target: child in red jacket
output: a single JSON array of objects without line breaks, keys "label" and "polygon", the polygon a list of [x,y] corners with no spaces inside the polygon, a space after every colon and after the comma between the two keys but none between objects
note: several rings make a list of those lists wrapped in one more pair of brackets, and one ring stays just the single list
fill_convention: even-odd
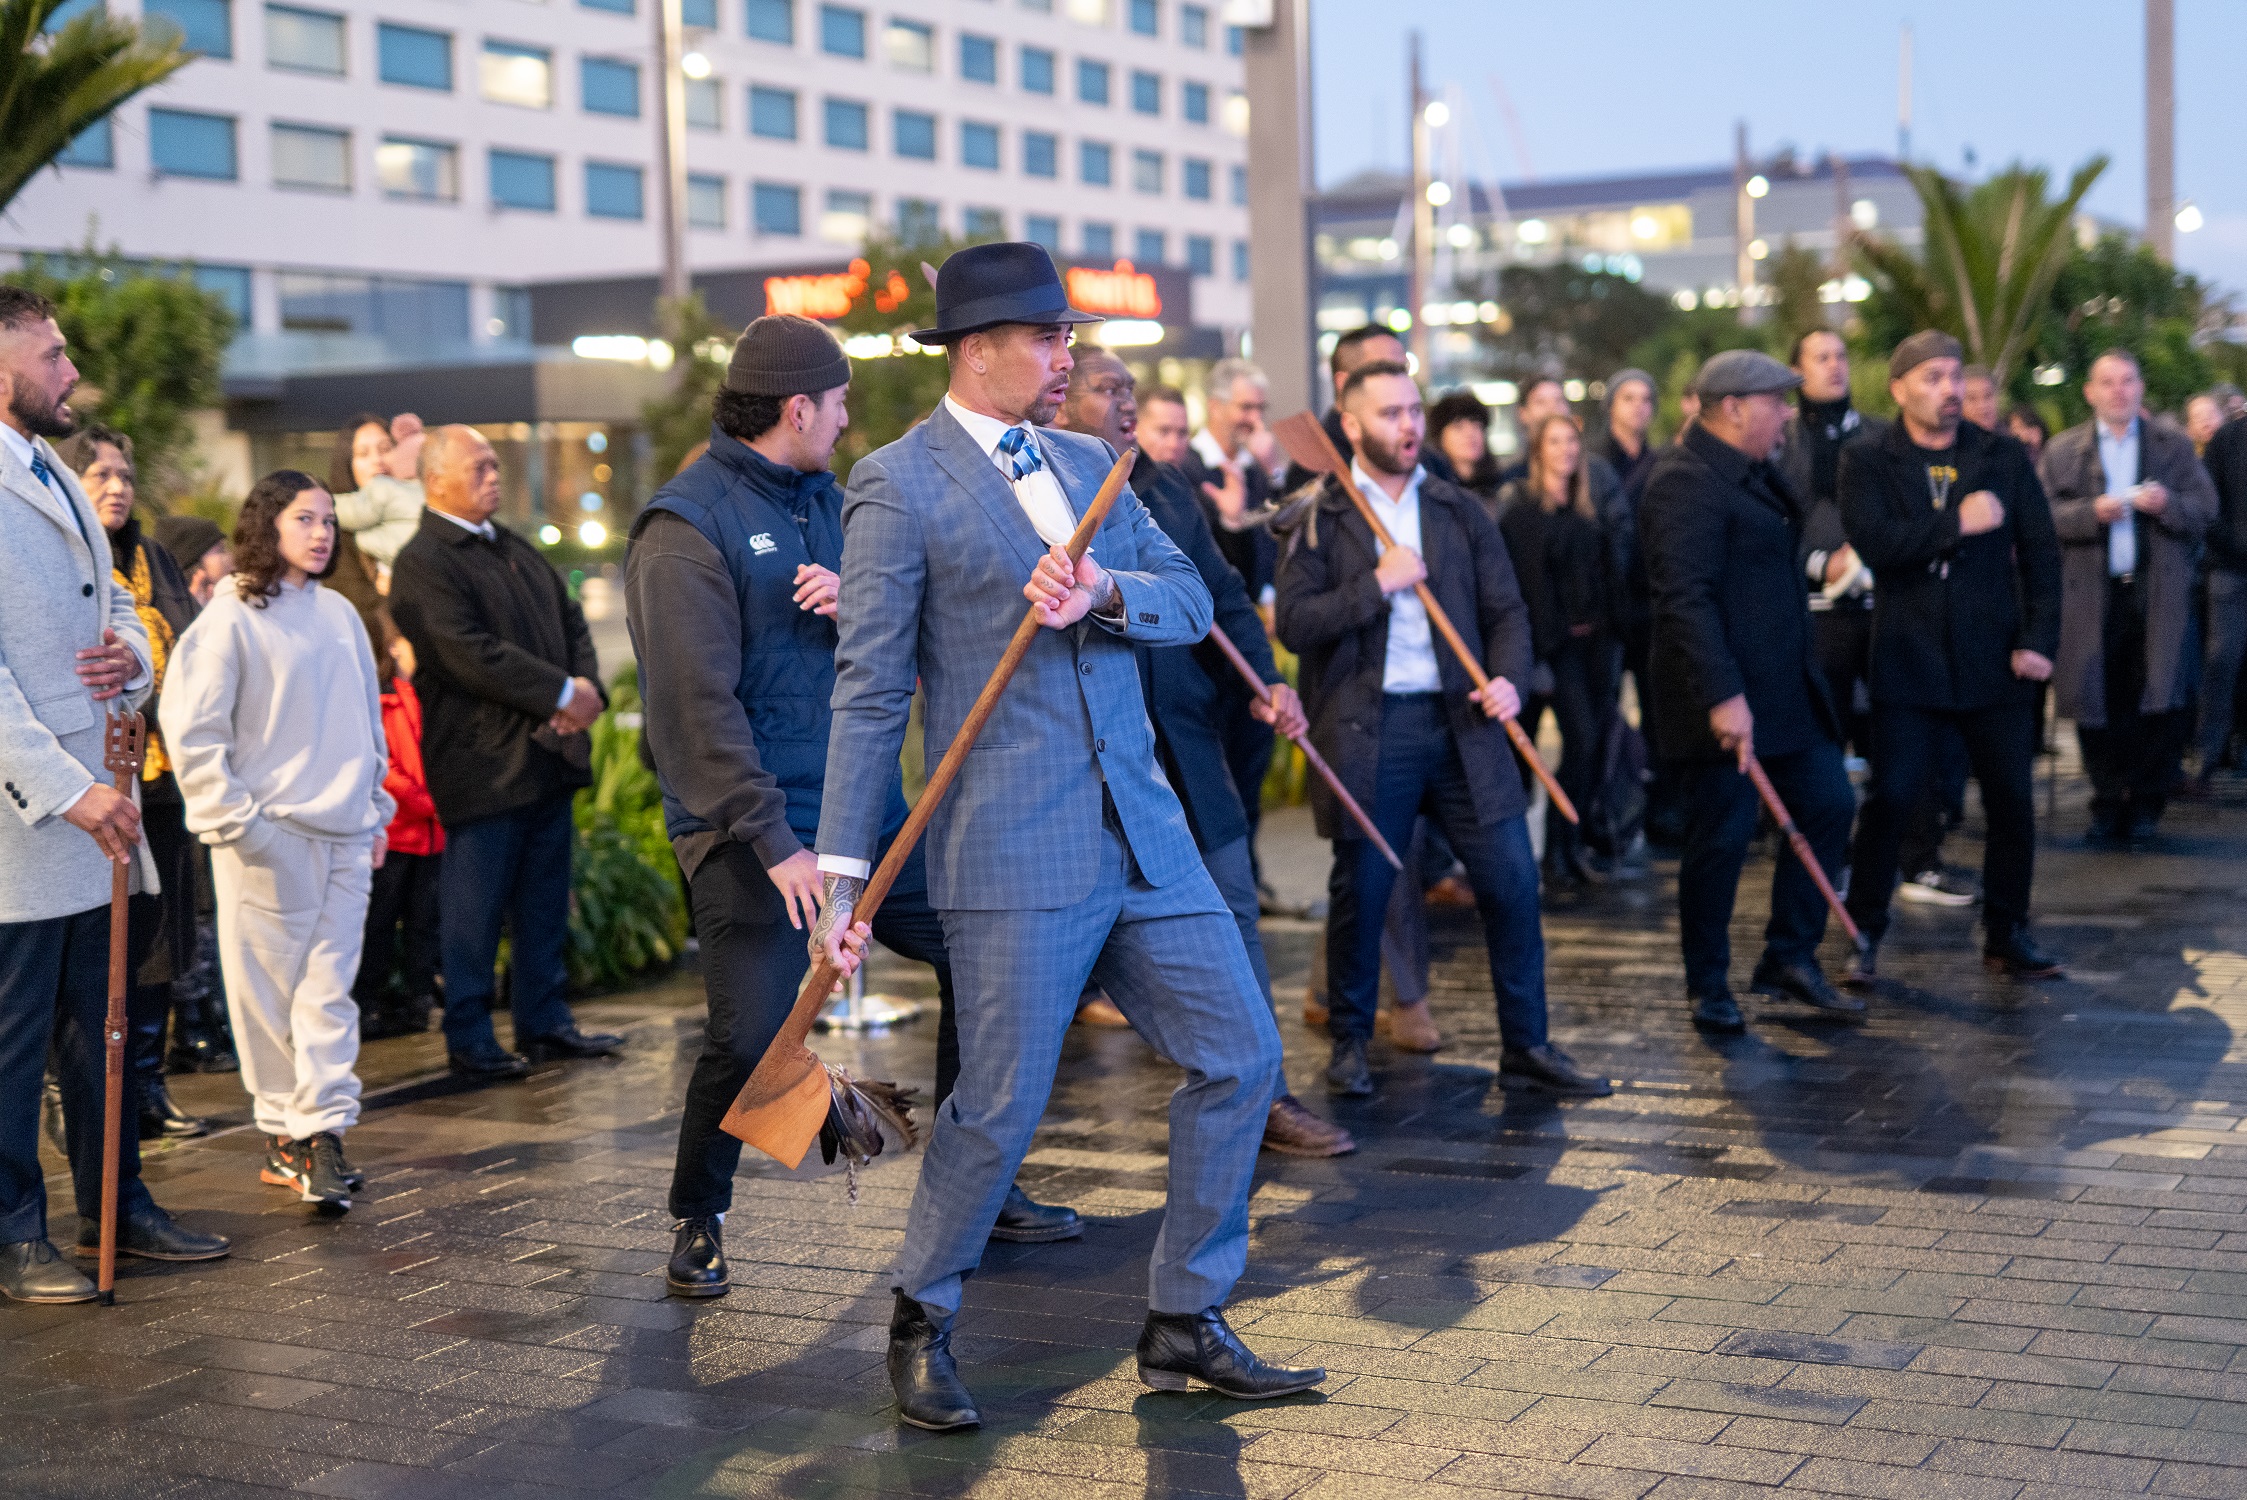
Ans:
[{"label": "child in red jacket", "polygon": [[427,1030],[437,998],[441,962],[439,872],[445,837],[426,783],[421,750],[422,708],[411,682],[414,667],[411,646],[384,618],[384,647],[376,661],[382,688],[380,704],[390,761],[384,786],[398,806],[388,830],[388,857],[373,875],[361,963],[353,994],[361,1010],[361,1037],[366,1040]]}]

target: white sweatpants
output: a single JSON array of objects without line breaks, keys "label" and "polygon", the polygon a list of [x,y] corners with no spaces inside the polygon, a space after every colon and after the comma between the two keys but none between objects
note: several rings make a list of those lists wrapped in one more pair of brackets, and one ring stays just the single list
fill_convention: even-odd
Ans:
[{"label": "white sweatpants", "polygon": [[359,1048],[359,1011],[350,994],[360,957],[371,884],[371,835],[344,842],[311,839],[259,819],[240,843],[212,847],[218,948],[243,1084],[253,1100],[258,1129],[293,1139],[349,1128],[358,1119],[361,1084],[354,1071]]}]

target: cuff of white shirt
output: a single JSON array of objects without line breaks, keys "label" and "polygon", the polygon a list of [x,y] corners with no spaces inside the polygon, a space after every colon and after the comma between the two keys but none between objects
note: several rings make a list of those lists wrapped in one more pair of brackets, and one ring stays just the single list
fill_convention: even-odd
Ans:
[{"label": "cuff of white shirt", "polygon": [[92,787],[100,783],[90,780],[85,787],[54,811],[53,816],[61,817],[66,815],[74,807],[78,804]]},{"label": "cuff of white shirt", "polygon": [[1806,557],[1806,574],[1813,582],[1825,583],[1825,574],[1830,555],[1827,551],[1813,550]]},{"label": "cuff of white shirt", "polygon": [[832,874],[862,880],[869,878],[872,870],[871,862],[861,859],[823,855],[818,858],[817,867],[822,874]]},{"label": "cuff of white shirt", "polygon": [[567,709],[575,694],[575,681],[574,678],[565,680],[564,687],[556,704],[556,713]]}]

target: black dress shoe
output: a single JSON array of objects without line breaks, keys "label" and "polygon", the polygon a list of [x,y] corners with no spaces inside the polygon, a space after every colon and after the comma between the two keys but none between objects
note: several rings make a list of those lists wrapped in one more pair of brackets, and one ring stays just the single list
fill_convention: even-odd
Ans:
[{"label": "black dress shoe", "polygon": [[584,1033],[573,1027],[566,1031],[519,1040],[518,1044],[527,1058],[534,1063],[556,1060],[593,1058],[614,1055],[623,1049],[624,1041],[621,1036],[604,1033]]},{"label": "black dress shoe", "polygon": [[1840,984],[1845,988],[1871,990],[1877,988],[1878,978],[1877,942],[1868,941],[1865,947],[1853,953]]},{"label": "black dress shoe", "polygon": [[2001,939],[1986,943],[1983,958],[1985,967],[2013,980],[2032,981],[2066,977],[2064,966],[2058,958],[2042,949],[2030,938],[2025,928],[2016,928]]},{"label": "black dress shoe", "polygon": [[673,1249],[665,1270],[668,1294],[688,1298],[724,1297],[730,1289],[730,1273],[722,1248],[722,1225],[717,1215],[687,1217],[677,1224]]},{"label": "black dress shoe", "polygon": [[519,1078],[528,1073],[529,1060],[519,1054],[494,1047],[468,1053],[448,1052],[448,1062],[451,1072],[471,1079],[486,1081]]},{"label": "black dress shoe", "polygon": [[1585,1071],[1557,1045],[1546,1043],[1530,1048],[1505,1048],[1501,1055],[1500,1076],[1546,1092],[1581,1097],[1605,1097],[1613,1092],[1609,1079]]},{"label": "black dress shoe", "polygon": [[0,1296],[25,1303],[74,1303],[94,1300],[98,1294],[95,1283],[66,1261],[48,1240],[42,1239],[0,1245]]},{"label": "black dress shoe", "polygon": [[1733,996],[1729,992],[1721,991],[1713,995],[1692,997],[1691,1017],[1694,1025],[1702,1029],[1716,1032],[1736,1034],[1746,1031],[1746,1023]]},{"label": "black dress shoe", "polygon": [[2130,841],[2127,825],[2121,814],[2094,814],[2085,837],[2086,844],[2092,847],[2117,848],[2127,848]]},{"label": "black dress shoe", "polygon": [[1271,1399],[1311,1389],[1327,1378],[1324,1368],[1286,1368],[1265,1363],[1245,1347],[1224,1320],[1220,1309],[1214,1306],[1193,1314],[1149,1313],[1136,1349],[1140,1380],[1155,1390],[1183,1391],[1196,1383],[1223,1396],[1240,1400]]},{"label": "black dress shoe", "polygon": [[2132,843],[2148,842],[2156,837],[2162,810],[2149,808],[2133,808],[2126,825],[2127,835]]},{"label": "black dress shoe", "polygon": [[990,1239],[1013,1243],[1042,1243],[1079,1237],[1083,1230],[1082,1221],[1073,1209],[1064,1205],[1043,1205],[1029,1198],[1019,1186],[1010,1187],[990,1234]]},{"label": "black dress shoe", "polygon": [[[118,1254],[163,1261],[186,1262],[222,1258],[230,1253],[230,1241],[224,1236],[193,1231],[177,1223],[166,1211],[152,1204],[131,1215],[120,1214],[117,1229]],[[81,1256],[99,1255],[100,1227],[98,1220],[81,1218],[76,1249]]]},{"label": "black dress shoe", "polygon": [[1330,1062],[1325,1075],[1329,1092],[1345,1096],[1358,1097],[1372,1095],[1374,1087],[1367,1061],[1367,1042],[1361,1038],[1341,1037],[1334,1040]]},{"label": "black dress shoe", "polygon": [[1814,964],[1804,963],[1783,964],[1766,961],[1758,965],[1751,979],[1751,989],[1754,994],[1797,1001],[1836,1019],[1861,1022],[1867,1010],[1862,1000],[1839,993]]},{"label": "black dress shoe", "polygon": [[934,1432],[950,1432],[978,1426],[981,1418],[971,1394],[960,1379],[949,1343],[953,1318],[933,1319],[928,1309],[898,1289],[895,1298],[886,1363],[901,1418],[906,1424]]},{"label": "black dress shoe", "polygon": [[142,1140],[195,1138],[207,1134],[208,1126],[204,1120],[187,1115],[170,1096],[161,1074],[143,1076],[138,1082],[140,1097],[140,1136]]}]

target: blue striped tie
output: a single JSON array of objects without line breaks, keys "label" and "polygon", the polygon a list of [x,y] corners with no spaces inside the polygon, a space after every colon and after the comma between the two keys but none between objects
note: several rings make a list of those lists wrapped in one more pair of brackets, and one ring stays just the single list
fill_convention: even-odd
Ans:
[{"label": "blue striped tie", "polygon": [[1030,434],[1022,428],[1012,427],[1003,435],[998,444],[998,451],[1007,457],[1011,480],[1017,482],[1043,468],[1042,458],[1037,448],[1030,443]]},{"label": "blue striped tie", "polygon": [[53,472],[41,454],[34,450],[30,465],[31,473],[44,485],[54,489]]}]

